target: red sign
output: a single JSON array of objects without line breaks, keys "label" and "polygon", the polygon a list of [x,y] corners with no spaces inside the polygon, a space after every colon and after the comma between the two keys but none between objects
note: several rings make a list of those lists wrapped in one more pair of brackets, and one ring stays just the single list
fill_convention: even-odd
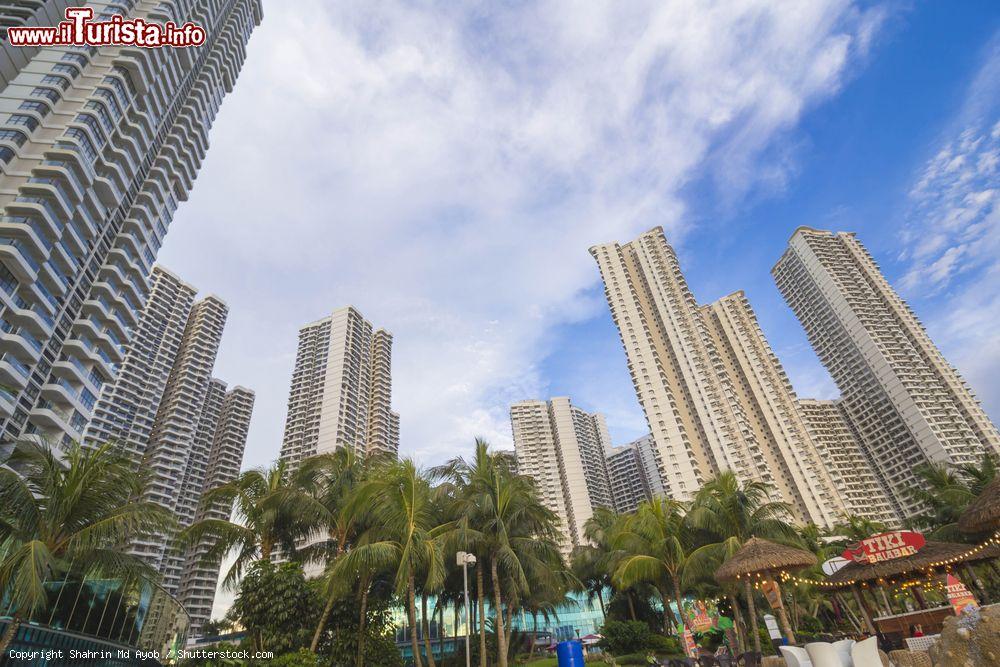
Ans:
[{"label": "red sign", "polygon": [[976,599],[963,582],[950,574],[946,577],[946,589],[949,601],[953,607],[956,615],[961,616],[964,612],[977,609],[978,604]]},{"label": "red sign", "polygon": [[854,547],[850,547],[842,553],[843,558],[859,563],[867,563],[871,564],[914,555],[925,545],[926,541],[922,534],[909,531],[895,531],[872,536],[863,540]]}]

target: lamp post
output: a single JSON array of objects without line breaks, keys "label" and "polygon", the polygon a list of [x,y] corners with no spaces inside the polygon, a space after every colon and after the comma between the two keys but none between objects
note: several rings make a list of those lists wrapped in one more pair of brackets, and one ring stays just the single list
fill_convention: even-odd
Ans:
[{"label": "lamp post", "polygon": [[456,561],[458,565],[462,566],[463,572],[463,580],[465,607],[465,620],[466,624],[465,643],[466,667],[471,667],[470,640],[470,609],[468,585],[467,567],[470,565],[474,566],[477,561],[475,555],[460,550],[456,555]]}]

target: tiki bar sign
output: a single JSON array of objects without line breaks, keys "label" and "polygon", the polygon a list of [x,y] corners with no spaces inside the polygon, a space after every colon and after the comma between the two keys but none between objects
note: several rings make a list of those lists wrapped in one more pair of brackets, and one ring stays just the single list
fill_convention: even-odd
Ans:
[{"label": "tiki bar sign", "polygon": [[866,563],[871,564],[914,555],[925,545],[926,541],[922,534],[909,531],[896,531],[875,535],[860,541],[857,545],[851,546],[841,554],[846,559],[858,563]]}]

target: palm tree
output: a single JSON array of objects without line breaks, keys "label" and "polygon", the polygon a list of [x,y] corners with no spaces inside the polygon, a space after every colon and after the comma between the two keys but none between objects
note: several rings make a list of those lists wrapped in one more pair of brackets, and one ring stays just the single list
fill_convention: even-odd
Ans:
[{"label": "palm tree", "polygon": [[486,598],[484,570],[488,567],[487,543],[483,534],[472,526],[482,526],[483,508],[477,505],[477,496],[483,489],[488,488],[495,474],[514,475],[514,461],[507,452],[491,452],[487,441],[477,437],[472,461],[459,456],[431,470],[433,475],[446,481],[452,487],[449,491],[454,499],[452,507],[456,530],[453,534],[453,545],[456,551],[461,550],[478,555],[478,564],[474,569],[475,583],[474,592],[479,641],[480,667],[487,667],[487,658],[485,603]]},{"label": "palm tree", "polygon": [[48,445],[23,442],[7,461],[12,468],[0,468],[0,590],[14,614],[0,642],[0,655],[5,654],[23,619],[41,611],[47,604],[45,582],[69,576],[112,578],[125,581],[156,581],[159,574],[138,558],[124,552],[124,548],[130,540],[165,533],[173,526],[172,516],[165,508],[144,498],[151,479],[147,468],[137,467],[129,456],[109,443],[88,449],[73,443],[60,459]]},{"label": "palm tree", "polygon": [[202,504],[228,503],[235,506],[235,521],[216,519],[205,519],[194,524],[181,533],[180,539],[187,544],[195,544],[203,541],[210,546],[204,557],[205,562],[219,562],[228,552],[237,551],[236,560],[224,579],[224,585],[231,587],[238,581],[247,567],[256,560],[270,562],[276,549],[282,549],[287,553],[294,553],[294,540],[307,532],[305,523],[295,509],[288,502],[289,473],[284,461],[280,460],[266,468],[257,468],[243,472],[233,481],[206,492],[202,498]]},{"label": "palm tree", "polygon": [[432,588],[439,585],[444,573],[442,546],[451,525],[435,525],[430,483],[419,472],[411,460],[402,460],[385,466],[360,486],[350,504],[370,508],[372,515],[372,526],[353,549],[345,554],[333,568],[332,576],[364,570],[373,571],[395,568],[394,588],[397,595],[406,597],[411,635],[411,642],[416,667],[422,667],[417,628],[416,600],[417,576],[422,575],[422,585]]},{"label": "palm tree", "polygon": [[[455,459],[435,472],[452,479],[461,490],[456,496],[458,512],[462,519],[456,526],[457,531],[475,550],[482,565],[476,568],[477,585],[481,583],[485,567],[489,566],[499,667],[507,667],[509,622],[518,598],[530,590],[529,578],[536,573],[551,572],[555,563],[558,570],[562,571],[556,538],[556,516],[542,504],[534,484],[529,478],[516,474],[508,454],[489,452],[489,444],[477,438],[475,459],[471,464],[460,458]],[[485,630],[481,625],[481,645],[485,656]],[[482,617],[484,595],[480,584],[480,612]]]},{"label": "palm tree", "polygon": [[584,525],[584,533],[587,543],[575,547],[571,554],[571,570],[587,595],[589,604],[597,598],[603,615],[607,614],[603,591],[612,589],[613,585],[610,574],[614,568],[612,563],[616,553],[613,546],[613,535],[621,524],[621,516],[612,510],[598,506],[591,517]]},{"label": "palm tree", "polygon": [[[305,460],[292,478],[292,483],[284,490],[281,502],[296,512],[312,531],[324,531],[327,536],[326,542],[318,542],[299,551],[299,556],[308,561],[326,562],[328,572],[339,558],[350,548],[367,513],[367,508],[351,502],[354,493],[364,478],[366,462],[356,454],[354,448],[342,446],[332,452],[316,455]],[[336,600],[346,593],[343,584],[352,580],[327,576],[325,584],[327,601],[316,627],[310,646],[311,651],[316,652],[322,635]]]},{"label": "palm tree", "polygon": [[679,614],[683,613],[680,579],[687,559],[686,539],[687,529],[684,518],[684,504],[665,498],[657,498],[641,504],[634,514],[625,518],[623,528],[615,535],[614,544],[623,554],[617,563],[612,578],[616,585],[626,588],[643,582],[653,584],[659,592],[663,606],[665,633],[671,634],[677,623],[670,609],[670,596],[674,598]]},{"label": "palm tree", "polygon": [[962,513],[996,474],[996,461],[988,454],[983,457],[981,466],[966,464],[957,468],[942,464],[929,463],[918,467],[914,470],[920,484],[910,489],[908,494],[923,507],[923,511],[908,523],[921,529],[934,539],[949,541],[964,541],[969,537],[957,528],[957,522]]},{"label": "palm tree", "polygon": [[[696,495],[687,517],[689,525],[709,536],[709,542],[691,552],[688,558],[689,575],[707,577],[732,556],[753,536],[778,541],[797,543],[797,537],[788,519],[790,513],[787,504],[770,500],[772,489],[765,483],[749,481],[742,484],[730,470],[705,483]],[[744,582],[744,591],[750,617],[755,651],[760,652],[759,630],[752,586],[747,578]],[[779,618],[783,615],[779,609]]]}]

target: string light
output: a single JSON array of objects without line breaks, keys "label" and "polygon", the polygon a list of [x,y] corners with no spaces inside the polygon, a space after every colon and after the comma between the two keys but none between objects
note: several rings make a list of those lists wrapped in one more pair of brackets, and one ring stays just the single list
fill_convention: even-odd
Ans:
[{"label": "string light", "polygon": [[[964,552],[942,560],[930,563],[922,568],[927,578],[926,583],[920,580],[903,582],[899,585],[905,587],[919,585],[930,587],[935,586],[930,582],[933,575],[933,570],[943,566],[949,573],[953,564],[964,562],[991,546],[1000,546],[1000,531],[997,531],[993,536],[984,542],[971,548]],[[818,580],[798,576],[782,570],[778,575],[783,582],[791,582],[795,584],[814,586],[827,589],[848,587],[860,584],[867,589],[867,582],[855,579],[833,582],[826,580]],[[888,580],[888,586],[896,585],[896,580]],[[758,572],[757,577],[761,578]]]}]

